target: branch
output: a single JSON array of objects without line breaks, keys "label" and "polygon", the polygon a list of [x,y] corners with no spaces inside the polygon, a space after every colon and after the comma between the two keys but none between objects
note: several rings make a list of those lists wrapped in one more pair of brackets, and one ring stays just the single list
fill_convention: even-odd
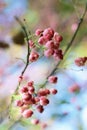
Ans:
[{"label": "branch", "polygon": [[[87,10],[87,3],[84,11],[84,12],[82,16],[79,20],[78,26],[75,32],[72,37],[72,38],[68,44],[68,45],[65,50],[64,53],[64,58],[66,54],[72,45],[73,41],[74,41],[79,30],[82,23]],[[29,59],[28,59],[30,54],[29,47],[29,43],[28,45],[28,49],[27,58],[27,62],[21,74],[22,77],[23,75],[26,70],[29,63]],[[25,33],[27,40],[27,44],[29,39],[28,38],[28,37],[25,26],[23,24],[16,16],[16,19],[20,24]],[[54,69],[53,70],[48,77],[53,74],[54,74],[57,69],[57,66],[62,62],[58,62]],[[19,118],[18,120],[14,122],[12,126],[9,127],[11,128],[15,123],[16,122],[17,122],[21,119]],[[47,81],[41,86],[44,87],[46,85]],[[15,95],[17,91],[19,87],[18,86],[16,90],[15,91]],[[11,100],[11,104],[12,106],[13,99]],[[19,85],[20,85],[20,84],[19,83]],[[9,106],[9,108],[10,108],[10,107]]]},{"label": "branch", "polygon": [[27,67],[29,64],[29,60],[30,50],[28,41],[29,41],[28,35],[26,29],[24,25],[16,15],[15,18],[21,26],[22,30],[23,29],[27,42],[28,48],[27,52],[28,50],[27,55],[27,61],[25,66],[22,72],[21,71],[21,75],[22,77],[25,71],[26,71]]},{"label": "branch", "polygon": [[[64,58],[65,56],[72,45],[74,40],[75,40],[77,34],[84,19],[84,17],[87,11],[87,2],[85,8],[85,9],[81,18],[79,19],[78,26],[70,41],[68,44],[68,45],[65,50],[64,53]],[[58,62],[57,64],[50,74],[47,78],[53,74],[55,73],[58,68],[57,68],[60,64],[62,61]],[[42,88],[45,86],[48,81],[46,81],[42,86]]]},{"label": "branch", "polygon": [[[21,26],[21,27],[23,30],[27,41],[27,45],[28,47],[27,52],[26,63],[24,68],[22,72],[21,71],[21,76],[23,76],[25,71],[26,71],[27,68],[29,64],[29,61],[30,49],[28,41],[29,41],[28,35],[26,29],[24,25],[20,20],[19,18],[15,16],[15,18]],[[13,95],[11,98],[11,102],[8,108],[9,109],[9,113],[10,113],[10,109],[14,100],[14,99]],[[20,86],[21,82],[19,82],[17,87],[14,93],[15,94],[19,93],[18,92],[18,90]],[[9,117],[10,119],[10,114]]]}]

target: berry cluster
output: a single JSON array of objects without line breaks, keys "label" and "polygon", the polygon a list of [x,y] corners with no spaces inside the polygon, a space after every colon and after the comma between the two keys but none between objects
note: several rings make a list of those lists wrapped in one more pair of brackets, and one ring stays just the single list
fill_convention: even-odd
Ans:
[{"label": "berry cluster", "polygon": [[[19,89],[19,94],[21,95],[21,99],[16,101],[16,104],[19,108],[20,106],[21,113],[24,118],[28,118],[32,116],[34,112],[33,109],[33,105],[35,110],[36,107],[36,110],[40,113],[42,113],[44,110],[44,106],[48,105],[49,103],[49,99],[46,97],[51,94],[55,95],[57,92],[57,90],[53,88],[50,89],[50,90],[46,88],[41,88],[37,91],[35,90],[34,83],[33,81],[29,81],[26,86],[23,87]],[[51,76],[48,78],[48,82],[56,84],[54,83],[57,83],[58,78],[55,76]],[[37,121],[36,124],[38,124]]]},{"label": "berry cluster", "polygon": [[[28,57],[29,55],[29,63],[32,62],[37,61],[40,56],[39,52],[37,52],[39,46],[39,48],[43,48],[42,51],[43,55],[49,58],[50,57],[52,56],[55,60],[59,60],[58,61],[63,59],[63,53],[61,49],[60,48],[60,43],[63,39],[61,35],[56,32],[51,28],[48,28],[44,30],[38,29],[37,29],[34,35],[34,37],[32,36],[29,41],[29,52],[30,50]],[[28,118],[32,116],[34,112],[34,110],[36,110],[40,113],[42,113],[44,110],[44,106],[47,106],[49,103],[48,95],[53,94],[54,96],[57,92],[57,90],[53,88],[50,89],[46,88],[41,88],[38,90],[35,89],[34,81],[29,81],[26,85],[19,89],[19,94],[21,95],[21,99],[16,101],[16,107],[17,105],[20,109],[21,114],[24,118]],[[56,84],[58,80],[59,79],[55,76],[52,76],[52,75],[47,78],[48,82],[52,84]],[[39,120],[37,119],[35,119],[31,122],[34,124],[38,124],[39,122]],[[23,75],[19,77],[19,82],[20,84],[23,79]],[[45,128],[45,125],[44,126]]]},{"label": "berry cluster", "polygon": [[84,66],[87,60],[87,57],[80,57],[76,59],[75,60],[75,64],[80,67],[80,66]]},{"label": "berry cluster", "polygon": [[[55,32],[54,31],[52,28],[46,28],[45,30],[37,29],[35,32],[35,36],[38,37],[38,42],[37,40],[38,46],[43,46],[44,48],[44,53],[43,51],[44,55],[44,56],[49,57],[53,56],[56,60],[62,60],[63,58],[63,53],[61,49],[58,47],[60,47],[60,43],[63,39],[63,38],[59,33]],[[29,61],[31,62],[35,61],[39,58],[39,54],[33,49],[36,47],[34,42],[31,40],[29,40],[29,45],[31,49],[31,53],[29,57]]]}]

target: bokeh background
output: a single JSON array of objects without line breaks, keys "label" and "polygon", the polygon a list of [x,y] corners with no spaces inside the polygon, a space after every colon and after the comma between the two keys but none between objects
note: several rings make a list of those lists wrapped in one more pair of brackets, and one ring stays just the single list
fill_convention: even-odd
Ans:
[{"label": "bokeh background", "polygon": [[[32,126],[28,120],[23,119],[16,123],[8,122],[8,113],[7,109],[9,105],[11,96],[14,92],[17,86],[18,81],[18,77],[23,69],[24,65],[23,61],[20,59],[26,59],[27,47],[24,41],[24,35],[21,27],[15,19],[16,15],[25,25],[27,29],[33,33],[37,28],[43,29],[48,27],[52,27],[56,31],[60,33],[63,37],[63,41],[61,44],[61,48],[64,50],[68,44],[72,37],[78,25],[79,19],[82,15],[84,11],[87,0],[52,0],[54,1],[48,0],[14,0],[0,0],[0,130],[38,130],[42,129],[38,126]],[[58,89],[58,94],[53,97],[51,96],[49,97],[51,101],[49,105],[46,108],[43,114],[36,114],[42,121],[48,124],[47,130],[87,130],[87,66],[81,67],[77,67],[74,63],[75,58],[80,57],[87,56],[87,15],[86,15],[77,35],[70,50],[68,52],[63,61],[60,65],[55,73],[59,78],[58,82],[55,87]],[[48,73],[49,73],[55,68],[56,62],[52,59],[48,59],[43,57],[37,61],[39,62],[32,63],[28,68],[25,74],[25,80],[27,81],[28,78],[34,80],[37,85],[42,84]],[[71,92],[70,89],[74,85],[79,86],[79,92]],[[47,87],[53,87],[49,84],[47,84]],[[26,19],[26,21],[23,20]]]}]

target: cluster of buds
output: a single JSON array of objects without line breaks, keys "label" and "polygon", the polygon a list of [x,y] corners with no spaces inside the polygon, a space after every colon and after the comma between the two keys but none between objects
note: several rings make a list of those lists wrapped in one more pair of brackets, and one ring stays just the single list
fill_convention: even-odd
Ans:
[{"label": "cluster of buds", "polygon": [[36,30],[35,35],[38,36],[39,36],[38,42],[39,44],[44,46],[46,49],[44,51],[44,56],[48,57],[52,56],[56,59],[63,59],[62,49],[61,51],[60,47],[59,49],[60,43],[63,39],[63,38],[59,33],[55,32],[54,31],[52,28],[48,28],[44,30],[38,29]]},{"label": "cluster of buds", "polygon": [[[49,103],[48,95],[53,94],[54,96],[57,92],[57,90],[53,88],[49,89],[45,88],[40,88],[37,92],[35,89],[34,82],[32,81],[30,81],[26,84],[27,85],[19,89],[19,94],[21,95],[21,99],[16,101],[16,104],[19,108],[20,106],[20,109],[21,113],[24,118],[28,118],[32,116],[34,112],[33,109],[33,105],[35,110],[36,107],[36,110],[40,113],[42,113],[44,110],[44,106],[47,106]],[[56,76],[51,76],[48,78],[48,82],[50,83],[54,83],[53,84],[57,83],[58,79]],[[40,121],[36,121],[35,119],[35,124],[38,124],[39,122]]]},{"label": "cluster of buds", "polygon": [[[39,29],[38,28],[35,32],[35,36],[38,37],[38,42],[37,40],[38,46],[43,46],[44,49],[44,53],[43,51],[44,56],[49,57],[53,56],[56,60],[62,60],[63,58],[63,53],[61,49],[60,48],[60,44],[63,39],[63,38],[59,33],[55,32],[54,31],[52,28],[46,28],[45,30]],[[31,62],[35,61],[39,58],[39,54],[36,52],[35,52],[33,48],[35,48],[35,43],[31,40],[29,40],[29,44],[32,51],[31,52],[29,59]]]},{"label": "cluster of buds", "polygon": [[[48,97],[51,93],[53,95],[57,94],[57,89],[51,88],[52,89],[45,88],[41,88],[38,90],[35,89],[34,81],[29,81],[26,85],[19,89],[19,94],[21,95],[21,99],[16,101],[16,107],[17,105],[20,109],[21,115],[25,118],[30,118],[34,114],[34,110],[39,111],[37,112],[42,113],[44,110],[45,106],[47,106],[50,102],[48,98]],[[63,38],[59,33],[55,32],[54,31],[52,28],[48,28],[44,30],[38,29],[37,29],[34,36],[35,37],[35,41],[31,40],[34,38],[30,38],[29,43],[29,50],[30,48],[29,57],[29,62],[32,62],[37,61],[40,56],[41,55],[37,52],[37,48],[39,47],[43,48],[42,51],[43,51],[43,55],[49,58],[50,57],[52,56],[55,60],[59,60],[58,61],[63,59],[63,53],[61,49],[60,48],[60,44],[63,39]],[[49,76],[47,80],[48,80],[48,82],[52,84],[56,84],[58,80],[59,79],[55,76]],[[37,119],[35,119],[31,121],[34,124],[38,124],[40,121]],[[19,83],[23,80],[23,76],[20,76],[19,79]],[[46,126],[45,124],[44,127]]]},{"label": "cluster of buds", "polygon": [[80,66],[84,66],[87,60],[87,57],[80,57],[76,59],[75,60],[75,64],[80,67]]}]

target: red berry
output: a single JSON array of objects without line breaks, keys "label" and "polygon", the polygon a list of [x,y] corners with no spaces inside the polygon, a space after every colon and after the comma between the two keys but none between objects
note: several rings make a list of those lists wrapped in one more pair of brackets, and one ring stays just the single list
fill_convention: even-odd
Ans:
[{"label": "red berry", "polygon": [[32,97],[32,95],[28,93],[22,95],[22,99],[25,101],[29,101]]},{"label": "red berry", "polygon": [[29,57],[29,61],[32,62],[36,61],[39,57],[39,54],[37,52],[33,51],[32,51]]},{"label": "red berry", "polygon": [[26,87],[24,87],[19,90],[21,94],[22,93],[27,93],[28,92],[28,88]]},{"label": "red berry", "polygon": [[57,83],[58,79],[56,76],[50,76],[48,79],[49,82],[52,83]]},{"label": "red berry", "polygon": [[21,107],[24,105],[23,101],[21,100],[17,100],[16,102],[16,106]]},{"label": "red berry", "polygon": [[47,98],[43,97],[41,97],[40,100],[40,104],[43,106],[45,106],[49,104],[49,100]]},{"label": "red berry", "polygon": [[41,29],[37,29],[35,32],[36,37],[37,36],[40,36],[42,34],[43,30]]},{"label": "red berry", "polygon": [[41,36],[38,41],[39,44],[41,45],[45,45],[47,41],[46,40],[44,37],[45,36]]},{"label": "red berry", "polygon": [[50,28],[48,28],[44,30],[43,35],[47,40],[51,40],[54,34],[54,30]]},{"label": "red berry", "polygon": [[32,118],[31,123],[35,125],[39,124],[40,121],[37,119],[33,119]]},{"label": "red berry", "polygon": [[48,41],[45,45],[46,48],[54,48],[54,43],[51,39],[50,41]]},{"label": "red berry", "polygon": [[54,34],[54,38],[55,42],[61,42],[63,39],[63,37],[56,32]]},{"label": "red berry", "polygon": [[49,57],[53,55],[54,54],[54,50],[50,48],[44,51],[44,56]]},{"label": "red berry", "polygon": [[57,94],[58,90],[57,92],[57,89],[53,89],[55,88],[51,89],[50,91],[53,95]]},{"label": "red berry", "polygon": [[33,111],[28,109],[24,110],[24,112],[22,114],[24,118],[28,118],[32,116],[33,115]]},{"label": "red berry", "polygon": [[29,89],[29,93],[32,94],[33,94],[35,90],[34,87],[30,87]]},{"label": "red berry", "polygon": [[34,82],[33,81],[29,81],[27,85],[29,86],[33,86],[34,84]]},{"label": "red berry", "polygon": [[87,57],[80,57],[76,59],[75,60],[75,64],[80,67],[80,66],[84,66],[87,60]]},{"label": "red berry", "polygon": [[38,112],[42,113],[44,110],[43,106],[41,105],[37,106],[37,108]]}]

